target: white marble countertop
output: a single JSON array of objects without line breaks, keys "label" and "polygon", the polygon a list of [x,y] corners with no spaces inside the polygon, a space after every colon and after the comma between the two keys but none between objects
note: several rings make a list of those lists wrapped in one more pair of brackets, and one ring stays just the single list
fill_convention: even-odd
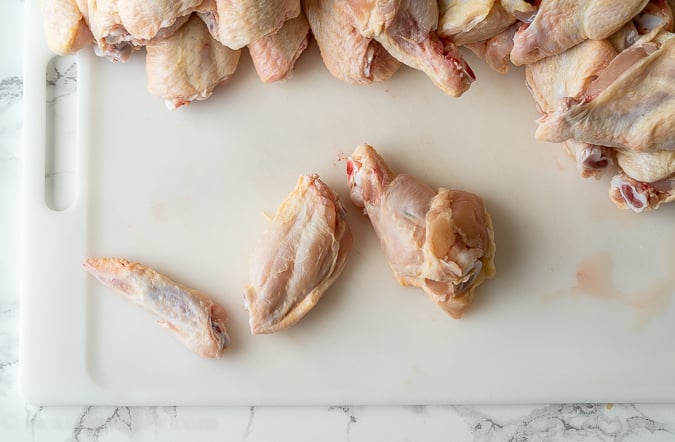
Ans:
[{"label": "white marble countertop", "polygon": [[346,405],[323,407],[37,407],[24,403],[18,388],[19,361],[18,356],[20,303],[18,289],[19,178],[22,154],[21,138],[22,118],[22,27],[23,1],[5,0],[0,5],[0,16],[5,17],[5,24],[0,31],[5,42],[0,69],[0,262],[0,441],[52,440],[97,441],[120,440],[184,440],[196,437],[200,440],[315,440],[336,441],[379,440],[524,441],[528,440],[649,441],[675,440],[675,405],[629,404],[567,404],[495,406],[469,406],[353,407]]}]

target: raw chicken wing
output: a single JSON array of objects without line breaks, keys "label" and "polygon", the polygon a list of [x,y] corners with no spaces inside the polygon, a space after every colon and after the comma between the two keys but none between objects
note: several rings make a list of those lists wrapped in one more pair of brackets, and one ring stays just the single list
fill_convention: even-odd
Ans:
[{"label": "raw chicken wing", "polygon": [[351,11],[347,9],[347,3],[343,0],[303,0],[303,6],[313,34],[319,47],[322,59],[326,67],[333,76],[348,83],[359,84],[369,84],[375,81],[383,81],[388,79],[400,68],[400,63],[394,58],[378,43],[371,38],[362,36],[355,26]]},{"label": "raw chicken wing", "polygon": [[512,0],[505,2],[498,0],[482,0],[478,1],[462,0],[441,0],[439,3],[440,13],[438,35],[445,41],[450,41],[459,46],[466,45],[486,40],[499,34],[505,30],[517,20],[517,16],[534,13],[535,7],[523,0]]},{"label": "raw chicken wing", "polygon": [[301,12],[300,0],[216,0],[209,3],[215,3],[211,9],[201,8],[199,15],[207,25],[214,38],[232,49],[240,49],[247,45],[279,30],[285,21],[297,17]]},{"label": "raw chicken wing", "polygon": [[402,174],[396,175],[372,147],[365,144],[356,148],[347,163],[347,172],[351,198],[354,204],[365,209],[396,278],[400,284],[420,287],[430,296],[432,300],[454,318],[460,318],[470,305],[477,286],[495,274],[494,260],[495,248],[491,218],[485,209],[481,198],[471,193],[440,188],[437,192],[412,176]]},{"label": "raw chicken wing", "polygon": [[557,142],[572,139],[592,144],[630,149],[638,151],[675,150],[675,79],[675,34],[663,33],[650,42],[632,46],[621,53],[577,96],[565,99],[560,106],[540,119],[536,135],[538,139]]},{"label": "raw chicken wing", "polygon": [[227,314],[224,308],[216,303],[205,294],[175,282],[144,265],[117,258],[89,258],[83,262],[83,267],[104,285],[127,297],[131,301],[160,317],[158,324],[173,332],[184,345],[200,356],[210,358],[221,357],[230,342],[225,326]]},{"label": "raw chicken wing", "polygon": [[95,51],[97,55],[107,57],[113,61],[126,61],[132,52],[138,49],[138,45],[133,43],[134,38],[125,28],[119,15],[118,0],[76,0],[79,8],[96,42]]},{"label": "raw chicken wing", "polygon": [[649,0],[541,0],[538,10],[532,22],[523,25],[514,37],[514,46],[511,56],[511,61],[516,65],[529,64],[549,56],[557,55],[587,39],[599,40],[607,38],[617,31],[639,13]]},{"label": "raw chicken wing", "polygon": [[392,56],[410,67],[423,71],[434,83],[438,87],[450,96],[457,97],[463,94],[474,80],[475,76],[457,48],[451,43],[444,45],[436,33],[438,22],[438,6],[435,0],[401,0],[395,15],[388,26],[379,34],[374,37]]},{"label": "raw chicken wing", "polygon": [[76,0],[41,0],[40,5],[43,18],[43,24],[46,36],[47,43],[50,49],[57,54],[64,55],[74,53],[93,42],[93,37],[75,1]]},{"label": "raw chicken wing", "polygon": [[[120,18],[125,28],[134,39],[141,41],[148,41],[158,36],[163,29],[172,29],[172,34],[177,28],[175,25],[177,20],[182,18],[178,24],[182,24],[186,21],[189,15],[199,7],[204,0],[119,0],[119,4],[118,9]],[[167,37],[171,34],[166,33],[162,36]]]},{"label": "raw chicken wing", "polygon": [[[559,55],[546,58],[535,63],[526,66],[526,83],[540,111],[545,114],[552,112],[568,97],[573,97],[577,95],[610,64],[617,54],[615,50],[609,42],[588,40]],[[612,164],[612,154],[609,148],[601,145],[591,144],[570,139],[564,140],[564,147],[576,161],[578,169],[582,176],[587,177],[591,176],[598,177],[602,171]]]},{"label": "raw chicken wing", "polygon": [[259,78],[265,83],[277,81],[287,78],[293,69],[295,63],[303,51],[307,48],[309,37],[309,25],[303,12],[297,17],[286,21],[280,30],[273,34],[264,37],[248,45],[249,52]]},{"label": "raw chicken wing", "polygon": [[250,282],[245,291],[245,303],[249,313],[249,323],[252,334],[272,333],[292,326],[305,316],[316,304],[324,293],[342,272],[352,243],[351,232],[345,220],[346,213],[336,193],[320,180],[317,175],[301,176],[296,187],[278,209],[272,223],[263,235],[252,255],[250,263]]},{"label": "raw chicken wing", "polygon": [[168,109],[175,109],[196,100],[203,100],[210,96],[217,85],[229,79],[235,72],[240,56],[240,50],[233,51],[212,38],[205,25],[197,16],[193,16],[188,22],[169,38],[147,46],[146,69],[148,80],[148,89],[152,94],[165,98]]}]

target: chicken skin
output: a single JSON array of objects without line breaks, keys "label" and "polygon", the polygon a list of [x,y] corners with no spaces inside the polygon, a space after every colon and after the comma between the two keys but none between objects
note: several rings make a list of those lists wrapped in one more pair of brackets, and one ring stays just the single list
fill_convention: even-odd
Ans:
[{"label": "chicken skin", "polygon": [[207,25],[214,38],[232,49],[240,49],[247,45],[279,30],[285,21],[297,17],[301,10],[300,0],[277,0],[273,1],[259,0],[208,0],[214,6],[200,8],[199,15]]},{"label": "chicken skin", "polygon": [[534,6],[522,0],[511,0],[507,1],[497,0],[439,0],[440,13],[438,35],[445,41],[450,41],[457,45],[461,46],[484,41],[501,33],[516,22],[517,18],[533,14],[535,10]]},{"label": "chicken skin", "polygon": [[381,45],[371,38],[363,36],[356,27],[351,13],[347,8],[347,4],[342,0],[303,0],[303,6],[313,34],[319,47],[322,59],[327,69],[334,77],[349,83],[362,85],[369,84],[375,81],[384,81],[390,78],[400,67],[400,62],[391,56]]},{"label": "chicken skin", "polygon": [[188,20],[190,13],[196,10],[203,0],[184,0],[168,2],[164,0],[143,1],[139,0],[75,0],[96,42],[95,51],[97,55],[104,56],[113,61],[126,61],[130,54],[147,44],[170,36]]},{"label": "chicken skin", "polygon": [[106,286],[125,296],[131,301],[159,317],[159,325],[173,332],[185,346],[202,357],[211,358],[222,357],[230,342],[225,326],[227,315],[225,309],[203,293],[175,282],[144,265],[117,258],[88,258],[83,264],[84,269]]},{"label": "chicken skin", "polygon": [[[119,0],[119,16],[125,28],[134,39],[141,41],[149,41],[161,34],[162,29],[172,29],[172,33],[181,25],[186,21],[190,14],[196,10],[202,4],[203,0]],[[164,33],[163,36],[166,37],[171,33]],[[175,26],[178,20],[179,25]]]},{"label": "chicken skin", "polygon": [[41,0],[40,3],[47,43],[50,49],[57,54],[62,55],[66,55],[74,53],[93,42],[93,37],[75,1],[76,0]]},{"label": "chicken skin", "polygon": [[422,288],[434,302],[454,318],[460,318],[470,305],[477,286],[495,274],[494,261],[495,247],[492,221],[485,209],[481,198],[471,193],[441,188],[437,191],[411,176],[403,174],[395,174],[371,146],[364,144],[357,147],[347,162],[347,173],[351,199],[356,206],[363,207],[371,222],[395,276],[400,285],[409,285]]},{"label": "chicken skin", "polygon": [[212,94],[215,87],[227,80],[233,75],[237,67],[241,50],[234,51],[216,41],[212,38],[205,25],[197,16],[193,16],[188,22],[169,38],[147,46],[146,67],[148,82],[148,90],[153,94],[165,99],[168,108],[172,110],[196,100],[204,100]]},{"label": "chicken skin", "polygon": [[270,225],[261,238],[250,259],[250,283],[245,290],[245,304],[249,314],[250,329],[253,334],[273,333],[294,325],[310,311],[343,270],[352,244],[352,235],[345,219],[346,213],[336,193],[320,180],[317,175],[301,176],[296,187],[278,209]]},{"label": "chicken skin", "polygon": [[630,149],[637,151],[675,150],[675,82],[673,76],[675,65],[675,34],[663,32],[652,41],[632,46],[622,52],[578,95],[565,99],[560,106],[540,119],[536,137],[541,140],[557,142],[572,139],[591,144]]},{"label": "chicken skin", "polygon": [[598,40],[606,39],[617,31],[639,13],[649,0],[590,0],[586,1],[572,0],[542,0],[532,22],[523,25],[514,37],[514,47],[510,57],[514,65],[520,65],[532,63],[546,57],[557,55],[587,39]]},{"label": "chicken skin", "polygon": [[273,34],[264,37],[248,45],[249,53],[252,59],[257,73],[262,82],[266,83],[278,81],[287,78],[293,69],[295,62],[307,47],[309,39],[309,25],[303,12],[297,17],[286,21],[280,30]]}]

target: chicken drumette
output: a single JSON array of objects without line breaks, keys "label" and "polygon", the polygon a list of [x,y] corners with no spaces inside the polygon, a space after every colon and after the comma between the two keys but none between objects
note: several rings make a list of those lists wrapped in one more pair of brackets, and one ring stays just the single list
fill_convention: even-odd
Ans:
[{"label": "chicken drumette", "polygon": [[356,148],[347,163],[347,172],[351,198],[354,204],[365,209],[396,278],[400,284],[421,287],[434,302],[455,318],[460,318],[470,305],[477,286],[495,274],[494,259],[495,247],[492,223],[480,197],[468,192],[440,188],[438,192],[410,175],[395,174],[371,146],[365,144]]}]

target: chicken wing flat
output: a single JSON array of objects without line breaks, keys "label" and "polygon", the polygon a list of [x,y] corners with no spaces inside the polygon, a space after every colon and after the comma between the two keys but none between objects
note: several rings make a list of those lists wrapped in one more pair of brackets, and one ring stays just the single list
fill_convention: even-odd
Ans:
[{"label": "chicken wing flat", "polygon": [[252,59],[257,73],[262,82],[267,83],[286,79],[292,71],[296,61],[308,45],[309,37],[309,25],[303,12],[297,17],[286,21],[280,30],[273,34],[264,37],[248,45],[249,53]]},{"label": "chicken wing flat", "polygon": [[514,46],[511,56],[511,61],[516,65],[520,65],[532,63],[549,56],[557,55],[587,39],[599,40],[607,38],[617,31],[639,13],[649,0],[590,0],[586,1],[572,0],[542,0],[532,22],[523,25],[514,37]]},{"label": "chicken wing flat", "polygon": [[621,53],[577,96],[565,99],[560,106],[540,119],[536,135],[538,139],[557,142],[572,139],[591,144],[631,149],[637,151],[675,150],[675,83],[673,75],[675,67],[675,33],[661,33],[653,41],[630,47]]},{"label": "chicken wing flat", "polygon": [[303,6],[313,34],[318,45],[324,65],[333,76],[348,83],[364,85],[377,81],[384,81],[390,78],[400,67],[400,62],[391,56],[381,45],[371,38],[363,36],[356,28],[350,11],[346,7],[346,3],[341,0],[303,0]]},{"label": "chicken wing flat", "polygon": [[396,278],[401,285],[409,285],[422,288],[432,300],[454,318],[460,318],[470,305],[476,289],[484,280],[495,275],[494,261],[495,245],[491,218],[485,209],[481,198],[471,193],[441,188],[437,191],[411,176],[403,174],[396,175],[372,147],[365,144],[357,147],[347,161],[347,172],[351,198],[354,204],[365,209]]},{"label": "chicken wing flat", "polygon": [[64,55],[74,53],[93,42],[93,37],[75,1],[76,0],[41,0],[40,3],[47,43],[50,49],[57,54]]},{"label": "chicken wing flat", "polygon": [[294,325],[314,307],[324,293],[343,271],[352,243],[352,235],[345,219],[346,213],[336,193],[320,180],[316,174],[300,178],[295,188],[278,209],[269,227],[264,233],[253,253],[250,262],[250,282],[245,291],[245,302],[249,315],[250,330],[254,334],[273,333]]},{"label": "chicken wing flat", "polygon": [[197,16],[192,16],[190,20],[170,37],[155,43],[146,45],[146,70],[148,81],[148,90],[153,94],[165,99],[168,109],[175,109],[196,100],[204,100],[212,94],[215,87],[230,78],[236,70],[240,56],[240,50],[233,51],[212,38],[205,25]]},{"label": "chicken wing flat", "polygon": [[200,8],[199,15],[207,25],[214,38],[232,49],[240,49],[249,44],[279,30],[285,21],[297,17],[301,12],[300,0],[277,0],[273,1],[261,0],[209,0],[213,7],[207,8]]},{"label": "chicken wing flat", "polygon": [[230,342],[225,325],[227,314],[224,308],[203,293],[175,282],[144,265],[117,258],[89,258],[82,263],[84,268],[104,285],[127,297],[131,301],[159,317],[158,324],[173,332],[185,346],[200,356],[208,358],[222,357]]}]

